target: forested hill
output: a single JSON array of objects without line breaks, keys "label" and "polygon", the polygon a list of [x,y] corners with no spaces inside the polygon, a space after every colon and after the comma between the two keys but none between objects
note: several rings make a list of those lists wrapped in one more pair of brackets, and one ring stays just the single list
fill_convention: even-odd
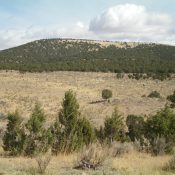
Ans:
[{"label": "forested hill", "polygon": [[131,43],[119,42],[103,42],[87,40],[58,39],[57,39],[47,39],[35,41],[18,47],[0,51],[0,69],[9,70],[15,70],[36,72],[47,71],[56,71],[60,70],[71,71],[86,71],[117,72],[121,72],[132,73],[137,72],[142,73],[155,72],[164,73],[166,72],[171,73],[175,73],[175,46],[156,44]]}]

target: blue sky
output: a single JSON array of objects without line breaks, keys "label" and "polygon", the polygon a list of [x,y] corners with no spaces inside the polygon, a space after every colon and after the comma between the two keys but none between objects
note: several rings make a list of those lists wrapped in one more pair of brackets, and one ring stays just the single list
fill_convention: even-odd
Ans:
[{"label": "blue sky", "polygon": [[4,49],[28,42],[36,39],[61,37],[84,38],[108,40],[136,41],[149,42],[158,42],[170,44],[175,44],[175,31],[174,27],[175,21],[175,0],[120,0],[0,0],[0,49]]}]

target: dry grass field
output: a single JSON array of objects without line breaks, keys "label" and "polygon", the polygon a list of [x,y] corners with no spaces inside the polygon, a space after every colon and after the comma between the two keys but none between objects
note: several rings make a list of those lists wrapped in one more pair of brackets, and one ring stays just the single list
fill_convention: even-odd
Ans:
[{"label": "dry grass field", "polygon": [[[17,108],[23,116],[28,118],[35,101],[39,101],[48,115],[49,120],[55,118],[61,106],[62,99],[66,90],[72,89],[75,93],[76,92],[82,114],[92,121],[92,123],[99,125],[103,123],[104,118],[108,115],[110,115],[114,107],[117,106],[119,111],[125,116],[129,114],[137,114],[141,115],[154,113],[161,108],[167,103],[166,99],[167,95],[171,94],[175,89],[175,79],[163,81],[147,80],[132,80],[125,77],[124,79],[117,79],[116,74],[108,73],[91,73],[69,72],[34,73],[27,73],[23,74],[13,71],[6,72],[1,70],[0,75],[0,112],[3,113],[14,112]],[[92,102],[101,100],[101,91],[106,88],[111,89],[113,93],[113,98],[111,99],[111,103],[101,103],[91,104]],[[144,97],[154,90],[159,91],[162,97],[159,99]]]},{"label": "dry grass field", "polygon": [[[0,71],[0,113],[6,114],[9,112],[14,112],[17,108],[24,118],[28,118],[34,104],[34,102],[38,100],[42,105],[48,117],[48,121],[53,121],[59,110],[65,91],[71,89],[76,92],[82,114],[88,118],[96,126],[103,124],[104,118],[108,115],[110,115],[114,107],[117,106],[120,113],[126,116],[129,114],[137,114],[141,115],[154,113],[162,108],[167,102],[166,97],[175,90],[175,79],[163,81],[147,80],[131,80],[126,77],[123,79],[117,79],[115,74],[109,73],[91,73],[69,72],[36,73],[27,73],[23,74],[15,71]],[[53,157],[50,163],[46,174],[53,175],[58,174],[62,175],[66,174],[83,175],[131,175],[168,175],[172,173],[162,171],[162,167],[170,160],[170,156],[153,157],[147,154],[133,152],[118,158],[112,158],[106,161],[102,169],[95,171],[80,171],[72,169],[76,158],[76,155]],[[22,157],[12,158],[0,156],[0,175],[9,175],[13,174],[24,175],[33,175],[32,168],[36,168],[36,160]],[[105,102],[101,103],[91,103],[102,99],[101,98],[101,91],[106,88],[112,89],[113,97],[109,103]],[[158,91],[161,95],[161,99],[149,98],[146,96],[154,90]],[[6,122],[2,117],[0,120],[0,127],[5,127]]]},{"label": "dry grass field", "polygon": [[[45,174],[48,175],[173,175],[173,173],[164,171],[162,169],[167,163],[170,159],[172,157],[168,156],[163,156],[153,157],[150,155],[142,153],[132,152],[130,153],[121,157],[108,159],[107,159],[103,165],[104,166],[95,171],[93,170],[77,170],[73,168],[75,164],[77,157],[76,155],[70,155],[68,156],[60,155],[56,157],[52,157],[52,158],[46,170]],[[7,157],[0,157],[0,174],[3,175],[37,175],[38,166],[35,158],[31,159],[32,158],[17,157],[13,158]]]}]

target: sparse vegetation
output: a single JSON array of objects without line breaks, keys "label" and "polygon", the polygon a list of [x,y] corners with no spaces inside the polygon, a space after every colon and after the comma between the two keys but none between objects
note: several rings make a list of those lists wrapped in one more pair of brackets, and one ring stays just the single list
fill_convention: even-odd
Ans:
[{"label": "sparse vegetation", "polygon": [[[95,125],[91,125],[91,122],[80,113],[81,109],[73,91],[66,91],[74,96],[76,100],[68,100],[63,106],[65,99],[65,95],[63,101],[62,106],[54,123],[50,122],[50,118],[47,118],[47,114],[50,117],[49,113],[45,113],[39,105],[39,110],[35,110],[36,106],[33,110],[28,121],[24,120],[25,116],[19,117],[21,118],[19,126],[21,134],[24,133],[24,144],[21,151],[17,154],[16,152],[13,153],[9,151],[5,152],[5,154],[9,153],[14,156],[21,155],[21,159],[28,159],[28,156],[35,156],[35,158],[30,160],[36,160],[34,168],[30,171],[25,172],[29,174],[44,174],[46,167],[48,173],[53,174],[56,172],[65,173],[65,165],[64,164],[60,170],[52,170],[53,164],[56,164],[57,159],[53,156],[54,162],[48,161],[49,166],[43,166],[43,171],[38,169],[40,164],[45,164],[46,159],[37,158],[41,156],[45,156],[45,152],[51,147],[53,155],[64,155],[63,153],[69,154],[76,154],[81,152],[81,156],[78,160],[77,167],[84,170],[89,169],[88,174],[95,170],[93,173],[99,174],[103,172],[107,174],[108,170],[106,170],[106,163],[111,160],[115,162],[114,166],[112,162],[108,163],[114,168],[108,172],[126,173],[124,169],[120,168],[120,162],[124,159],[127,163],[127,158],[125,159],[125,157],[130,155],[135,149],[135,142],[138,142],[142,149],[137,149],[140,151],[152,153],[159,157],[149,157],[149,154],[139,153],[143,158],[139,157],[140,162],[144,157],[144,161],[146,161],[148,156],[150,160],[152,159],[156,160],[163,159],[164,161],[160,163],[157,169],[157,172],[161,171],[162,165],[168,162],[167,157],[163,154],[172,153],[175,143],[171,142],[174,140],[174,112],[167,107],[170,112],[165,112],[165,108],[154,115],[149,116],[131,115],[127,116],[126,122],[122,119],[124,115],[120,115],[115,109],[112,115],[105,120],[110,119],[105,126],[102,125],[100,129]],[[69,111],[76,111],[72,109],[77,109],[77,117],[75,121],[79,127],[76,127],[76,135],[81,139],[79,143],[80,147],[76,147],[76,149],[64,149],[68,143],[62,141],[67,141],[64,131],[66,124],[64,126],[60,121],[60,112],[66,111],[65,114],[73,114]],[[30,137],[28,137],[31,133],[27,127],[27,124],[31,119],[34,112],[37,116],[44,115],[44,120],[37,120],[35,116],[30,124],[42,126],[40,131],[44,130],[40,145],[44,144],[41,150],[39,145],[34,154],[27,154],[27,149]],[[93,155],[91,150],[87,154],[84,152],[90,150],[91,145],[96,144],[97,140],[99,140],[98,146],[96,146],[100,152],[102,146],[102,152],[99,157]],[[122,121],[121,130],[116,130],[116,137],[106,130],[115,131],[114,127]],[[115,96],[110,104],[102,103],[99,105],[113,107],[115,105]],[[79,170],[74,170],[67,168],[66,173],[79,173]],[[22,171],[20,166],[18,174],[23,173],[23,168]],[[117,116],[118,120],[114,120],[113,116]],[[172,169],[166,172],[169,173],[174,171]],[[77,104],[75,108],[70,105]],[[9,160],[13,162],[16,157]],[[92,111],[88,114],[90,118]],[[67,119],[66,119],[63,121],[72,121]],[[72,164],[67,166],[72,168]],[[93,163],[98,161],[102,163]],[[162,123],[157,119],[161,119]],[[153,122],[149,122],[152,118]],[[106,137],[109,133],[110,137]],[[67,99],[75,99],[73,98],[66,98]],[[96,106],[91,105],[96,109]],[[121,166],[128,167],[125,165],[121,165]],[[63,115],[64,117],[70,115]],[[70,124],[71,122],[64,122]],[[72,126],[76,126],[73,123]],[[152,129],[151,126],[155,126]],[[77,141],[75,138],[75,144]],[[146,144],[149,144],[148,148]],[[68,145],[67,148],[71,148]],[[81,150],[85,150],[82,153]],[[25,154],[27,157],[23,157]],[[3,156],[2,160],[5,160]],[[81,161],[85,159],[87,161]],[[154,116],[158,115],[157,118]],[[129,173],[130,170],[126,171]]]},{"label": "sparse vegetation", "polygon": [[175,171],[175,155],[174,154],[172,158],[165,166],[164,168],[163,166],[163,170],[174,173]]},{"label": "sparse vegetation", "polygon": [[143,79],[150,79],[163,81],[168,79],[169,80],[172,78],[170,73],[166,73],[158,72],[155,73],[151,72],[153,73],[147,72],[149,73],[137,73],[129,74],[128,77],[130,79],[134,79],[138,80]]},{"label": "sparse vegetation", "polygon": [[174,108],[175,108],[175,90],[173,94],[168,96],[167,98],[171,103],[171,107]]},{"label": "sparse vegetation", "polygon": [[47,152],[49,153],[46,153],[42,155],[38,155],[35,159],[37,163],[38,167],[38,173],[41,174],[45,174],[47,168],[50,162],[52,157],[51,153]]},{"label": "sparse vegetation", "polygon": [[117,73],[116,76],[117,79],[123,79],[124,77],[124,73]]},{"label": "sparse vegetation", "polygon": [[77,165],[74,167],[77,169],[91,169],[95,170],[99,167],[103,165],[104,161],[109,157],[109,151],[107,147],[102,147],[102,145],[97,143],[95,144],[91,144],[83,148],[80,152],[78,156]]},{"label": "sparse vegetation", "polygon": [[150,98],[161,98],[161,97],[160,93],[156,91],[152,91],[148,96]]}]

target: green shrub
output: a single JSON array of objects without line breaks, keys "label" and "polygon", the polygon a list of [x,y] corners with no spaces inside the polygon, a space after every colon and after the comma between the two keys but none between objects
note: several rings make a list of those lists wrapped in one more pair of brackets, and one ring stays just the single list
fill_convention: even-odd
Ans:
[{"label": "green shrub", "polygon": [[91,144],[82,148],[80,152],[79,153],[77,162],[76,160],[76,164],[75,168],[78,169],[91,169],[95,170],[101,166],[102,166],[105,161],[108,156],[109,158],[109,151],[108,147],[102,147],[102,145],[97,143],[92,143],[94,144]]},{"label": "green shrub", "polygon": [[79,133],[79,137],[82,138],[82,146],[87,145],[88,145],[93,142],[96,138],[95,131],[91,124],[87,119],[83,117],[84,118],[81,118],[79,119],[77,125],[78,123],[79,128],[78,133]]},{"label": "green shrub", "polygon": [[152,147],[152,151],[156,154],[157,154],[154,150],[155,143],[155,139],[160,138],[164,138],[166,144],[165,149],[164,151],[168,153],[168,152],[172,152],[173,148],[173,147],[175,144],[175,115],[172,110],[168,107],[166,105],[166,107],[156,114],[156,115],[149,117],[145,124],[145,137],[149,140]]},{"label": "green shrub", "polygon": [[43,152],[47,152],[51,143],[52,138],[51,135],[50,131],[45,128],[45,125],[46,117],[40,105],[41,104],[36,103],[30,118],[26,124],[27,136],[27,143],[25,153],[30,156],[34,156],[38,154]]},{"label": "green shrub", "polygon": [[25,145],[26,137],[22,123],[22,119],[18,112],[16,111],[17,112],[8,115],[8,121],[7,128],[4,135],[3,140],[3,147],[5,151],[9,151],[11,155],[19,155],[23,153]]},{"label": "green shrub", "polygon": [[112,91],[108,89],[104,89],[103,91],[102,89],[102,98],[106,100],[112,97]]},{"label": "green shrub", "polygon": [[144,136],[145,122],[143,117],[134,115],[128,115],[126,120],[126,124],[128,128],[128,135],[130,139],[132,142],[139,141],[142,146],[144,142]]},{"label": "green shrub", "polygon": [[62,146],[63,148],[64,140],[63,141],[64,137],[62,135],[61,125],[58,118],[57,118],[54,124],[52,124],[54,125],[50,127],[50,132],[51,130],[53,140],[52,147],[52,152],[57,155],[61,150]]},{"label": "green shrub", "polygon": [[148,96],[150,98],[161,98],[161,97],[160,93],[156,91],[152,91]]},{"label": "green shrub", "polygon": [[93,142],[95,138],[95,133],[94,129],[89,122],[89,121],[82,117],[79,111],[79,105],[76,98],[76,96],[71,90],[65,93],[65,95],[64,100],[63,98],[62,108],[59,113],[58,118],[52,130],[53,135],[54,133],[54,138],[53,151],[58,153],[59,152],[70,153],[74,151],[78,150],[84,146],[89,144]]},{"label": "green shrub", "polygon": [[117,79],[121,79],[124,78],[124,73],[117,73],[116,76]]},{"label": "green shrub", "polygon": [[175,108],[175,90],[173,94],[168,96],[167,98],[171,103],[171,107],[174,108]]},{"label": "green shrub", "polygon": [[109,142],[107,143],[112,143],[114,141],[124,141],[125,137],[124,126],[124,124],[122,116],[118,114],[118,111],[115,107],[114,113],[113,111],[112,116],[105,119],[104,128],[104,133],[105,139]]},{"label": "green shrub", "polygon": [[168,73],[155,73],[157,74],[152,74],[152,79],[155,79],[163,81],[167,79],[171,79],[171,75]]},{"label": "green shrub", "polygon": [[99,142],[102,144],[105,140],[105,138],[106,140],[105,135],[104,129],[101,125],[99,129],[96,128],[95,130],[96,136]]}]

